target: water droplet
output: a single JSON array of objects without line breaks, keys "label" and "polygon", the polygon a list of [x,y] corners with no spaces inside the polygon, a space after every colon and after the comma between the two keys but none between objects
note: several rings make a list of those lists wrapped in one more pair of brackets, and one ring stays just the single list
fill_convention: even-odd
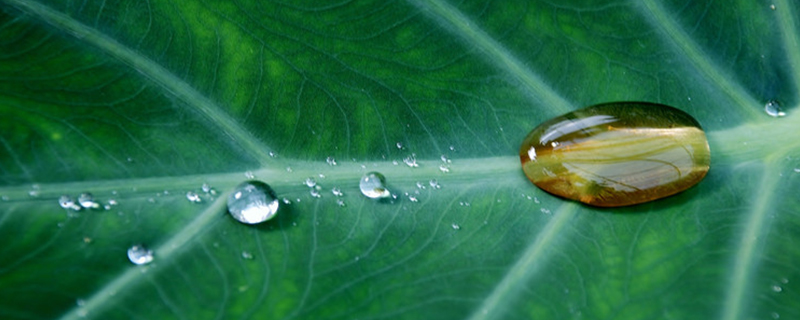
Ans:
[{"label": "water droplet", "polygon": [[328,156],[326,159],[327,164],[331,166],[336,166],[337,164],[335,158]]},{"label": "water droplet", "polygon": [[246,251],[242,251],[241,255],[243,259],[247,260],[251,260],[255,258],[254,257],[250,252]]},{"label": "water droplet", "polygon": [[433,188],[436,189],[440,189],[441,187],[437,180],[436,179],[432,179],[429,181],[429,185]]},{"label": "water droplet", "polygon": [[32,190],[28,192],[28,195],[31,197],[38,197],[40,193],[40,191],[38,190]]},{"label": "water droplet", "polygon": [[452,224],[451,225],[452,229],[456,230],[460,230],[461,229],[460,225],[459,225],[455,223],[454,223]]},{"label": "water droplet", "polygon": [[282,199],[283,203],[284,203],[288,205],[292,203],[291,200],[288,199],[288,198],[284,198]]},{"label": "water droplet", "polygon": [[425,184],[421,182],[419,182],[419,181],[415,183],[417,188],[420,189],[425,189],[427,188]]},{"label": "water droplet", "polygon": [[62,208],[77,211],[81,210],[82,207],[75,203],[75,201],[69,196],[67,195],[63,195],[59,197],[59,204]]},{"label": "water droplet", "polygon": [[343,196],[343,192],[337,187],[334,187],[331,191],[333,195],[339,197]]},{"label": "water droplet", "polygon": [[251,171],[246,171],[244,174],[247,179],[255,179],[255,174]]},{"label": "water droplet", "polygon": [[540,211],[543,213],[548,215],[551,214],[551,210],[545,208],[541,208]]},{"label": "water droplet", "polygon": [[95,202],[91,193],[86,192],[81,194],[80,194],[78,198],[78,203],[83,207],[89,209],[95,209],[100,207],[99,203]]},{"label": "water droplet", "polygon": [[317,189],[311,189],[310,191],[310,195],[315,198],[321,198],[321,194],[320,193]]},{"label": "water droplet", "polygon": [[232,217],[243,223],[250,224],[260,223],[270,219],[276,215],[279,207],[279,202],[274,192],[270,186],[263,182],[259,181],[246,181],[237,186],[229,196],[227,203],[228,210]]},{"label": "water droplet", "polygon": [[397,142],[396,145],[397,149],[402,149],[403,147],[401,142]]},{"label": "water droplet", "polygon": [[455,148],[452,144],[450,147],[449,145],[449,150],[454,151],[455,151]]},{"label": "water droplet", "polygon": [[345,202],[341,199],[337,199],[336,201],[338,206],[340,207],[344,207],[346,206]]},{"label": "water droplet", "polygon": [[414,196],[410,195],[409,194],[408,199],[412,202],[418,202],[418,198]]},{"label": "water droplet", "polygon": [[795,168],[792,170],[796,173],[800,173],[800,168]]},{"label": "water droplet", "polygon": [[439,166],[439,170],[443,173],[448,173],[450,172],[450,168],[447,165],[443,164]]},{"label": "water droplet", "polygon": [[440,158],[442,162],[446,164],[450,164],[452,162],[449,158],[448,159],[446,155],[441,155]]},{"label": "water droplet", "polygon": [[410,156],[404,158],[403,161],[408,167],[413,167],[411,168],[419,167],[419,163],[418,165],[415,155],[415,154],[412,153]]},{"label": "water droplet", "polygon": [[381,173],[375,172],[369,172],[362,177],[359,184],[361,192],[366,196],[373,199],[380,198],[386,198],[390,196],[390,192],[386,188],[386,182],[385,178]]},{"label": "water droplet", "polygon": [[141,245],[134,245],[128,249],[127,254],[129,259],[133,264],[138,265],[142,265],[150,263],[154,259],[152,250],[150,250]]},{"label": "water droplet", "polygon": [[268,154],[269,156],[274,158],[276,155],[277,154],[273,151],[269,151]]},{"label": "water droplet", "polygon": [[765,105],[765,112],[769,115],[773,117],[781,117],[785,116],[785,111],[784,113],[780,105],[777,101],[771,100],[773,101],[768,101]]},{"label": "water droplet", "polygon": [[294,171],[293,170],[291,167],[286,167],[286,171],[290,173]]},{"label": "water droplet", "polygon": [[203,183],[201,187],[201,190],[205,193],[210,193],[212,189],[212,187],[207,183]]},{"label": "water droplet", "polygon": [[780,281],[781,283],[786,284],[790,281],[786,278],[782,278]]},{"label": "water droplet", "polygon": [[198,194],[192,191],[188,191],[186,194],[186,198],[191,202],[196,203],[201,203],[202,201],[202,200]]},{"label": "water droplet", "polygon": [[631,205],[666,197],[685,190],[701,181],[705,176],[710,166],[710,152],[705,134],[697,121],[683,111],[665,105],[637,102],[620,102],[603,104],[587,107],[544,122],[528,134],[521,146],[519,154],[524,173],[536,186],[555,195],[597,206],[610,207]]},{"label": "water droplet", "polygon": [[316,180],[312,177],[309,177],[304,180],[304,183],[307,187],[312,188],[316,186],[317,184]]},{"label": "water droplet", "polygon": [[778,285],[774,285],[771,287],[773,291],[777,293],[782,292],[782,287]]}]

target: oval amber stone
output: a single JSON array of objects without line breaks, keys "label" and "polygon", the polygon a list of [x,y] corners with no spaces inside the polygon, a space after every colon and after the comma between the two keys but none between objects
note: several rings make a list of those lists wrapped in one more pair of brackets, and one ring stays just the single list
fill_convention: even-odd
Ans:
[{"label": "oval amber stone", "polygon": [[552,194],[596,206],[609,207],[632,205],[670,196],[687,189],[702,180],[710,166],[710,151],[706,137],[698,122],[685,112],[665,105],[641,102],[618,102],[597,105],[574,111],[541,124],[527,135],[520,149],[520,157],[524,173],[535,185]]}]

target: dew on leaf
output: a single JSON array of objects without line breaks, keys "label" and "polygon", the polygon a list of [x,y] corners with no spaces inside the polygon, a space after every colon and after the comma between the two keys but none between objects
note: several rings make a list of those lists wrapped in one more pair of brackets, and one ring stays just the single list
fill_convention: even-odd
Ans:
[{"label": "dew on leaf", "polygon": [[188,191],[186,194],[186,198],[191,202],[196,203],[201,203],[202,201],[202,200],[198,194],[192,191]]},{"label": "dew on leaf", "polygon": [[252,180],[244,182],[237,186],[229,196],[227,203],[228,211],[233,218],[243,223],[250,224],[255,224],[263,222],[272,218],[277,214],[279,206],[279,201],[271,187],[266,183],[259,181]]},{"label": "dew on leaf", "polygon": [[89,209],[95,209],[100,207],[99,203],[97,203],[94,199],[92,194],[87,192],[84,192],[79,195],[78,199],[78,203],[79,203],[81,207]]},{"label": "dew on leaf", "polygon": [[782,117],[786,115],[777,101],[771,100],[773,101],[768,101],[765,105],[765,112],[769,115],[773,117]]},{"label": "dew on leaf", "polygon": [[382,198],[386,198],[390,196],[390,192],[386,187],[386,182],[385,178],[381,173],[377,172],[369,172],[364,175],[361,179],[359,185],[361,192],[366,196],[373,199]]},{"label": "dew on leaf", "polygon": [[438,181],[439,180],[434,179],[430,179],[432,180],[429,180],[429,184],[432,188],[436,189],[440,189],[441,187]]},{"label": "dew on leaf", "polygon": [[342,197],[344,195],[343,192],[337,187],[333,187],[331,191],[333,195],[334,195],[338,197]]},{"label": "dew on leaf", "polygon": [[317,183],[314,177],[309,177],[304,180],[304,185],[305,185],[310,188],[316,187]]},{"label": "dew on leaf", "polygon": [[525,137],[519,152],[524,174],[538,187],[552,194],[596,206],[605,207],[625,206],[646,202],[676,194],[693,186],[704,178],[710,166],[710,153],[706,137],[698,122],[683,111],[664,105],[640,102],[617,102],[597,105],[578,110],[547,121],[535,128]]},{"label": "dew on leaf", "polygon": [[60,196],[58,201],[60,206],[65,209],[67,209],[77,211],[81,210],[82,207],[77,204],[70,196],[66,195],[61,195],[63,196]]},{"label": "dew on leaf", "polygon": [[414,168],[419,167],[419,164],[417,162],[416,155],[412,153],[411,155],[404,158],[403,161],[408,167],[410,167]]},{"label": "dew on leaf", "polygon": [[337,199],[336,202],[339,207],[345,207],[346,205],[346,203],[341,199]]},{"label": "dew on leaf", "polygon": [[453,223],[452,225],[451,223],[451,228],[455,230],[459,230],[461,229],[460,225],[459,225],[455,223]]},{"label": "dew on leaf", "polygon": [[133,264],[138,265],[143,265],[152,262],[154,258],[152,250],[148,249],[142,245],[134,245],[127,250],[127,254],[129,259]]},{"label": "dew on leaf", "polygon": [[443,173],[449,173],[450,171],[450,170],[449,166],[443,164],[439,166],[439,170]]},{"label": "dew on leaf", "polygon": [[246,171],[244,174],[247,179],[255,179],[255,174],[251,171]]},{"label": "dew on leaf", "polygon": [[321,194],[320,194],[319,190],[315,189],[312,188],[310,191],[310,195],[315,198],[321,198]]},{"label": "dew on leaf", "polygon": [[335,158],[328,156],[326,159],[327,164],[331,166],[336,166],[337,164],[337,160],[336,162]]},{"label": "dew on leaf", "polygon": [[242,251],[241,255],[243,259],[247,260],[251,260],[255,258],[254,257],[250,252],[246,251]]}]

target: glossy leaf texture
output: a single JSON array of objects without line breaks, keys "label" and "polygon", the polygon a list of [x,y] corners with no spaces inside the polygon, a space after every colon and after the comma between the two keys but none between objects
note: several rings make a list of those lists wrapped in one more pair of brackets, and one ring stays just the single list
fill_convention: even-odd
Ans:
[{"label": "glossy leaf texture", "polygon": [[[201,319],[210,318],[307,319],[798,319],[800,215],[800,138],[797,88],[800,76],[800,5],[791,1],[596,1],[464,2],[433,0],[381,1],[65,1],[1,0],[0,5],[0,301],[0,319]],[[673,106],[694,116],[705,129],[712,152],[711,169],[701,185],[660,201],[618,209],[595,209],[554,197],[533,187],[520,169],[518,149],[523,137],[539,123],[582,107],[610,101],[648,101]],[[253,178],[269,183],[281,201],[278,217],[253,227],[227,216],[225,199],[236,185]],[[359,179],[370,170],[382,173],[393,196],[377,201],[360,194]],[[89,192],[105,208],[70,211],[59,206],[59,197]],[[153,250],[154,261],[141,267],[128,262],[127,249],[137,243]],[[787,115],[775,119],[764,112],[765,102],[777,100]],[[198,193],[201,202],[188,201],[190,192]],[[314,177],[319,190],[304,183]],[[203,192],[205,182],[217,192]]]}]

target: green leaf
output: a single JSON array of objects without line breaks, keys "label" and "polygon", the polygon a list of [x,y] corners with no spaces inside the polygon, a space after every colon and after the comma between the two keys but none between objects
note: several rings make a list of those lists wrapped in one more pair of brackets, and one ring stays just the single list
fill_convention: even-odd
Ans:
[{"label": "green leaf", "polygon": [[[208,319],[739,319],[800,318],[800,197],[800,121],[798,87],[800,76],[800,5],[792,1],[672,1],[451,2],[440,0],[376,1],[69,1],[1,0],[0,19],[0,319]],[[712,169],[700,184],[676,196],[632,207],[602,210],[555,198],[534,187],[523,175],[517,155],[522,138],[539,123],[583,106],[624,99],[668,104],[692,114],[706,129],[712,152]],[[226,214],[226,197],[249,173],[271,185],[283,200],[278,217],[260,225],[243,225]],[[358,179],[369,170],[383,172],[396,199],[374,201],[359,194]],[[59,196],[90,192],[106,208],[69,211],[58,206]],[[140,243],[154,250],[153,263],[137,267],[127,260],[126,249]],[[773,99],[782,105],[787,116],[773,119],[764,112],[764,104]],[[321,197],[313,197],[303,180],[315,177]],[[199,192],[202,203],[188,202],[186,192]],[[414,156],[419,167],[408,167],[402,159]],[[215,187],[216,194],[202,192],[203,182]]]}]

